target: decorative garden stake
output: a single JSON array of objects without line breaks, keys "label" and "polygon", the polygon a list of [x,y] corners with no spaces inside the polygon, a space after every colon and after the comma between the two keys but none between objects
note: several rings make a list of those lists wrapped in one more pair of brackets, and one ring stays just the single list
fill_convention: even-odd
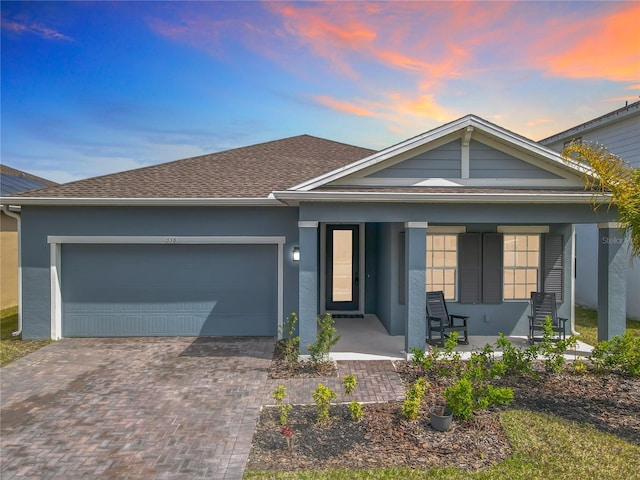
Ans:
[{"label": "decorative garden stake", "polygon": [[286,425],[282,427],[281,432],[284,435],[287,442],[287,446],[289,450],[292,450],[293,446],[293,432],[291,428]]}]

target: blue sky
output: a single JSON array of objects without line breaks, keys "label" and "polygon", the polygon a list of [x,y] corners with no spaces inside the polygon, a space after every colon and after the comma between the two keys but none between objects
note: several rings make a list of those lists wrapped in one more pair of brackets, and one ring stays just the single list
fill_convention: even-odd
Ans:
[{"label": "blue sky", "polygon": [[636,2],[466,2],[2,2],[1,154],[3,163],[60,182],[109,173],[305,133],[370,148],[381,149],[471,112],[536,141],[639,99],[640,90],[640,3]]}]

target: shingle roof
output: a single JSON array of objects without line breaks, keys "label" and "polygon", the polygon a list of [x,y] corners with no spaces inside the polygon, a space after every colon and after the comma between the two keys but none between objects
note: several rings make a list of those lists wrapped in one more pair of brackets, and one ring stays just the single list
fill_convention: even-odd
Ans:
[{"label": "shingle roof", "polygon": [[266,198],[273,190],[284,190],[301,182],[368,156],[375,151],[307,135],[293,137],[152,166],[73,182],[31,192],[25,196],[47,198]]},{"label": "shingle roof", "polygon": [[51,181],[5,165],[0,165],[0,193],[3,195],[13,194],[17,193],[45,187],[59,185],[56,183]]}]

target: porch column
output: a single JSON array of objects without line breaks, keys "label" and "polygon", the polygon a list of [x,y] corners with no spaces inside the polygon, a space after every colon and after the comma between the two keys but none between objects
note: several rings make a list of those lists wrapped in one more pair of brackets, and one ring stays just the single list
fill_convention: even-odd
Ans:
[{"label": "porch column", "polygon": [[607,340],[614,336],[623,334],[626,329],[626,270],[629,262],[627,241],[625,232],[620,230],[617,223],[598,224],[599,234],[598,257],[598,341]]},{"label": "porch column", "polygon": [[310,355],[307,346],[316,341],[318,306],[318,236],[318,221],[301,221],[298,223],[299,229],[299,246],[300,250],[299,273],[299,321],[300,355]]},{"label": "porch column", "polygon": [[413,347],[424,351],[426,340],[426,294],[425,290],[426,282],[426,240],[427,222],[406,222],[405,227],[405,259],[406,273],[405,303],[406,307],[405,330],[405,351],[408,359]]}]

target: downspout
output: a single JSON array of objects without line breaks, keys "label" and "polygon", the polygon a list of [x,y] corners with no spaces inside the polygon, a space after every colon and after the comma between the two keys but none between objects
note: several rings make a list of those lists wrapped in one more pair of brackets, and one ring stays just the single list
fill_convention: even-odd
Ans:
[{"label": "downspout", "polygon": [[12,332],[12,336],[17,336],[21,334],[23,325],[22,324],[22,281],[21,242],[21,217],[19,214],[10,211],[10,207],[6,205],[1,205],[2,211],[6,215],[15,219],[17,223],[18,247],[18,331]]},{"label": "downspout", "polygon": [[570,314],[570,327],[571,335],[580,336],[580,333],[575,328],[575,307],[576,285],[576,276],[577,261],[575,224],[571,224],[571,273],[570,271],[571,279],[571,288],[570,297],[571,295],[570,303],[571,307]]}]

